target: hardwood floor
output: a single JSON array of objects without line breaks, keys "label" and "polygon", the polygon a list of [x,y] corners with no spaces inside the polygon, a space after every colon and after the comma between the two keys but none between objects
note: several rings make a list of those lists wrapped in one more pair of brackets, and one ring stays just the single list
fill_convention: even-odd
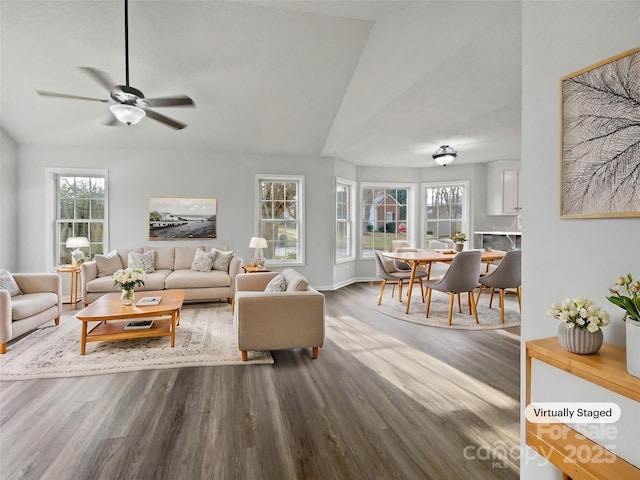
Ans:
[{"label": "hardwood floor", "polygon": [[[519,329],[482,331],[452,330],[426,327],[390,318],[376,311],[378,285],[358,284],[326,293],[327,317],[326,339],[318,360],[312,360],[310,349],[273,352],[275,365],[184,368],[76,378],[32,380],[0,383],[0,478],[5,479],[370,479],[517,479],[519,475]],[[386,294],[383,302],[395,301]]]}]

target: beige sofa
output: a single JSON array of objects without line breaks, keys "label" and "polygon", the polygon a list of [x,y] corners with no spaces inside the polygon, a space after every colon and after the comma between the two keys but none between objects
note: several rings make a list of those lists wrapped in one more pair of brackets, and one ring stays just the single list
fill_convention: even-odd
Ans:
[{"label": "beige sofa", "polygon": [[53,320],[57,326],[62,310],[62,279],[57,273],[13,273],[12,276],[23,293],[12,297],[7,290],[0,289],[0,354],[6,354],[7,342],[45,323]]},{"label": "beige sofa", "polygon": [[[138,249],[118,249],[105,260],[103,255],[97,263],[95,259],[81,264],[81,291],[85,307],[106,293],[120,291],[118,287],[113,285],[112,275],[118,268],[127,268],[129,252],[144,253],[155,251],[154,271],[147,274],[144,287],[136,287],[136,291],[174,289],[185,289],[185,302],[209,301],[219,299],[227,299],[231,304],[234,297],[236,275],[242,271],[243,259],[235,256],[231,260],[227,271],[219,270],[213,270],[204,272],[191,270],[197,248],[210,251],[212,247],[192,246],[146,246]],[[224,247],[217,248],[222,251],[227,251]]]},{"label": "beige sofa", "polygon": [[264,291],[271,280],[278,275],[278,272],[266,272],[241,274],[236,277],[236,285],[234,315],[234,325],[237,336],[237,344],[244,362],[248,359],[247,351],[258,351],[297,348],[312,348],[312,357],[317,358],[319,348],[323,346],[325,333],[324,310],[324,295],[310,287],[302,275],[291,269],[286,269],[281,272],[286,282],[286,291],[269,293]]}]

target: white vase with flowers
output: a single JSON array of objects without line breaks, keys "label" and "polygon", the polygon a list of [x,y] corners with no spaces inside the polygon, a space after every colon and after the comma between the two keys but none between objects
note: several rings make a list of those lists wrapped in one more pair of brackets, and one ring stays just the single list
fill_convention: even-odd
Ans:
[{"label": "white vase with flowers", "polygon": [[615,285],[609,289],[612,296],[607,297],[610,302],[623,309],[625,313],[626,333],[626,350],[627,370],[632,376],[640,377],[640,279],[635,278],[630,272],[617,280]]},{"label": "white vase with flowers", "polygon": [[561,320],[558,332],[558,338],[560,343],[567,351],[578,354],[594,354],[601,348],[604,338],[601,328],[609,324],[609,315],[592,301],[585,298],[577,298],[571,299],[567,298],[560,303],[553,303],[548,311],[548,315]]}]

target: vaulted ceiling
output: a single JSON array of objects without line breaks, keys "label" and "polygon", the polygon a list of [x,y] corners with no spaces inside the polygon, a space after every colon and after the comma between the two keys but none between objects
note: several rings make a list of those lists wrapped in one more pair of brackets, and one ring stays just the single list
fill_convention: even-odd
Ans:
[{"label": "vaulted ceiling", "polygon": [[184,130],[173,130],[148,118],[133,127],[109,127],[101,124],[111,115],[105,103],[38,96],[36,89],[107,99],[108,92],[76,66],[90,66],[107,72],[115,84],[124,84],[124,0],[23,1],[0,0],[0,120],[2,128],[20,144],[74,147],[161,149],[338,157],[359,165],[419,167],[432,165],[431,155],[440,144],[450,144],[459,151],[459,164],[520,158],[521,11],[520,1],[255,1],[129,0],[130,84],[151,98],[185,93],[195,100],[196,108],[156,108],[158,112],[188,124]]}]

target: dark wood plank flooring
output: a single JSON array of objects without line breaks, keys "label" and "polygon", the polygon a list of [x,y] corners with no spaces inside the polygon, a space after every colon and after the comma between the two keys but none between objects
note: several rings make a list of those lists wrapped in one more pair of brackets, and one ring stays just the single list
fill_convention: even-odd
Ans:
[{"label": "dark wood plank flooring", "polygon": [[[519,430],[519,329],[483,331],[449,330],[421,326],[393,319],[375,311],[378,285],[355,284],[327,294],[327,338],[318,360],[311,360],[309,350],[273,351],[275,365],[182,368],[77,378],[32,380],[0,383],[0,477],[4,479],[396,479],[518,479]],[[385,295],[385,302],[398,301]]]}]

